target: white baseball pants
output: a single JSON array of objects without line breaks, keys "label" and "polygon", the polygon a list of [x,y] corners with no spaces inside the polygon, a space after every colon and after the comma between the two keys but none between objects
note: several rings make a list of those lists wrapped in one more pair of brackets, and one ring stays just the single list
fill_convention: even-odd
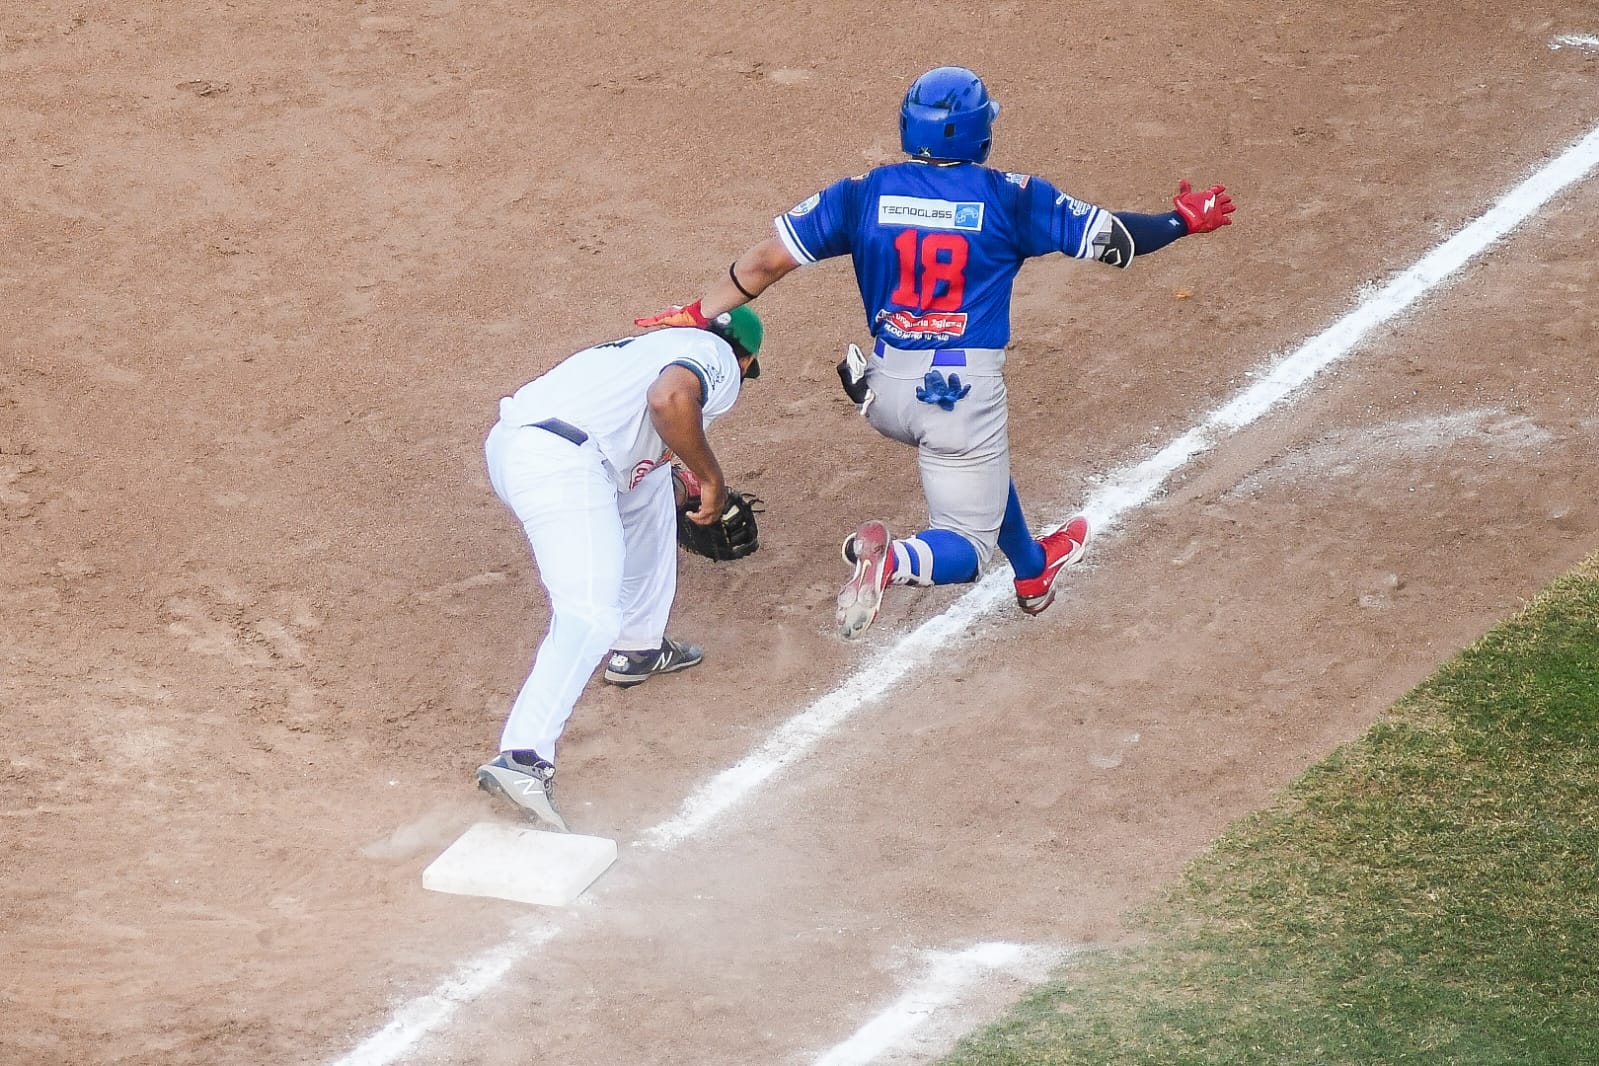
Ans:
[{"label": "white baseball pants", "polygon": [[493,489],[523,525],[552,610],[550,626],[506,721],[499,750],[532,750],[553,763],[556,743],[586,683],[610,650],[646,650],[660,647],[676,588],[676,514],[668,464],[662,464],[628,493],[620,493],[593,440],[579,446],[542,428],[496,423],[485,443],[486,460]]}]

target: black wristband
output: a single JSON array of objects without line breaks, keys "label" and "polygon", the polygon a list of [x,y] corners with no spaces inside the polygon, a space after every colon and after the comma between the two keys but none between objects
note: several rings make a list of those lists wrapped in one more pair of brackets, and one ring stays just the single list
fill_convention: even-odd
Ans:
[{"label": "black wristband", "polygon": [[729,278],[741,294],[742,294],[749,300],[754,300],[758,294],[748,291],[739,281],[735,272],[736,260],[729,265],[728,272]]}]

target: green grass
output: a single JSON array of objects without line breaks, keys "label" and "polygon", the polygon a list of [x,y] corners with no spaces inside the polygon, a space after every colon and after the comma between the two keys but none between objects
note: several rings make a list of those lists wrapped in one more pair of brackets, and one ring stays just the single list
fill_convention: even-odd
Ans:
[{"label": "green grass", "polygon": [[1008,1019],[967,1039],[946,1062],[952,1066],[1015,1064],[1398,1064],[1599,1064],[1599,559],[1598,555],[1548,589],[1518,617],[1493,631],[1405,698],[1365,736],[1304,774],[1274,808],[1236,824],[1140,922],[1145,946],[1075,962],[1019,1005]]}]

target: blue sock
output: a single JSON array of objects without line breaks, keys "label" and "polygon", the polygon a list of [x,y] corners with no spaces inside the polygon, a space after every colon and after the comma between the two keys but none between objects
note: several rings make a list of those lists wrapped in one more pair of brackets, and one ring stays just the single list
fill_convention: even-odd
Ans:
[{"label": "blue sock", "polygon": [[966,537],[949,530],[930,529],[895,542],[896,560],[895,579],[901,583],[920,585],[967,583],[976,579],[980,566],[977,550]]},{"label": "blue sock", "polygon": [[1046,559],[1044,548],[1033,536],[1024,517],[1016,488],[1013,480],[1010,484],[1006,509],[999,529],[997,545],[1009,560],[1017,578],[1022,579],[1037,577],[1043,572]]}]

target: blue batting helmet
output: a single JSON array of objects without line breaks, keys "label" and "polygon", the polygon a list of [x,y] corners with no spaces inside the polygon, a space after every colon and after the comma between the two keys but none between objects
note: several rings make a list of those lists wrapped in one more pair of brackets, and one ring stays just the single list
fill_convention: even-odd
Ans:
[{"label": "blue batting helmet", "polygon": [[992,140],[992,124],[1001,106],[991,99],[983,82],[973,71],[963,67],[945,66],[925,72],[912,83],[902,104],[900,121],[903,151],[915,158],[983,163],[988,157]]}]

